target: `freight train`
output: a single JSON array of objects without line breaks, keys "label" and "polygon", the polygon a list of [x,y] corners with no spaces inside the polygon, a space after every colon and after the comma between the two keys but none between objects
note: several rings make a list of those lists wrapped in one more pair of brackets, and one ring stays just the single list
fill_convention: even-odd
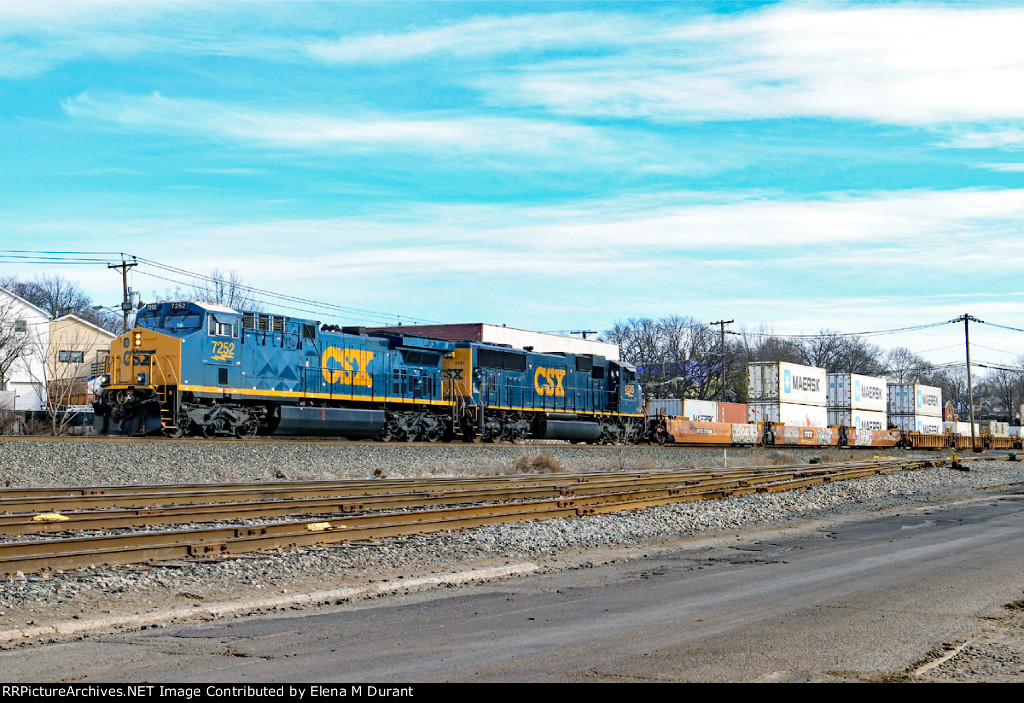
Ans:
[{"label": "freight train", "polygon": [[472,341],[456,342],[392,333],[366,333],[365,329],[322,325],[315,321],[197,302],[165,302],[146,305],[138,314],[134,328],[113,340],[95,406],[95,428],[103,434],[188,436],[317,435],[403,441],[515,442],[526,439],[554,439],[572,442],[637,443],[647,436],[646,414],[635,368],[629,364],[590,354],[544,353]]},{"label": "freight train", "polygon": [[[453,342],[390,332],[367,332],[361,328],[321,325],[316,321],[197,302],[166,302],[146,305],[137,316],[135,328],[113,340],[94,407],[94,426],[101,434],[189,436],[314,435],[399,441],[515,442],[528,439],[566,440],[572,443],[714,445],[912,447],[968,448],[971,437],[953,434],[935,435],[895,430],[860,430],[850,427],[802,427],[770,422],[709,422],[647,411],[634,366],[591,354],[546,353],[472,341]],[[1020,438],[985,437],[979,446],[1020,448]]]}]

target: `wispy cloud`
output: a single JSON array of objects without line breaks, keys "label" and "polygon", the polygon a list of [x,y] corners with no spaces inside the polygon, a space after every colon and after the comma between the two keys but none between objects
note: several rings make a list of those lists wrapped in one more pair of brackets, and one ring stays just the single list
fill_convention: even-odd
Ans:
[{"label": "wispy cloud", "polygon": [[498,155],[508,162],[527,162],[558,170],[572,170],[602,161],[627,163],[630,171],[707,171],[707,165],[661,138],[608,127],[596,127],[546,119],[430,113],[399,116],[363,113],[342,117],[285,110],[273,111],[257,107],[185,98],[169,98],[157,93],[142,96],[84,93],[61,102],[64,113],[73,118],[114,125],[130,130],[253,144],[272,149],[362,152],[440,152],[465,159]]},{"label": "wispy cloud", "polygon": [[305,47],[310,56],[329,63],[391,63],[442,55],[463,59],[489,57],[527,52],[534,54],[554,50],[560,52],[582,48],[604,48],[630,45],[660,31],[657,19],[634,17],[614,12],[568,12],[535,14],[508,17],[480,16],[431,28],[342,37],[334,41],[310,41]]},{"label": "wispy cloud", "polygon": [[1024,15],[1018,8],[970,9],[931,6],[842,8],[789,5],[730,17],[676,21],[670,32],[662,28],[654,45],[646,39],[611,56],[565,58],[477,79],[495,102],[543,107],[558,113],[674,121],[825,117],[908,125],[1024,118],[1024,93],[1013,88],[1024,80],[1024,57],[1015,38],[1024,33]]}]

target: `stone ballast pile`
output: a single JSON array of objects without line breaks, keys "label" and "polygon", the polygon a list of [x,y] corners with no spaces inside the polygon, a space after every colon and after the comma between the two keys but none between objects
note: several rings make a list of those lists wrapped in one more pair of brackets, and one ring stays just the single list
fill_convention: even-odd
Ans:
[{"label": "stone ballast pile", "polygon": [[[828,461],[872,458],[879,450],[789,449],[731,448],[725,451],[717,448],[567,446],[563,445],[480,445],[444,444],[421,446],[394,444],[331,442],[270,442],[210,441],[195,439],[130,442],[95,440],[44,441],[0,437],[0,487],[232,482],[283,479],[294,480],[476,476],[522,473],[515,464],[544,454],[568,472],[631,471],[723,466],[725,456],[730,467],[795,463],[806,464],[812,456]],[[885,456],[907,456],[903,451]]]}]

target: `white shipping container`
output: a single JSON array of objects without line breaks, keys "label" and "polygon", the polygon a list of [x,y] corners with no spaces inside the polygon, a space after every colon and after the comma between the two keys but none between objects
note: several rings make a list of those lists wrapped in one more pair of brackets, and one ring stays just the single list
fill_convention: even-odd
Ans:
[{"label": "white shipping container", "polygon": [[691,399],[648,399],[647,404],[648,416],[654,416],[659,414],[676,417],[688,417],[691,421],[718,422],[718,401]]},{"label": "white shipping container", "polygon": [[14,409],[15,401],[15,393],[12,391],[0,391],[0,411],[9,411]]},{"label": "white shipping container", "polygon": [[814,406],[789,403],[748,403],[748,422],[772,422],[801,427],[827,427],[828,411],[824,406]]},{"label": "white shipping container", "polygon": [[831,408],[857,409],[881,412],[885,412],[887,408],[887,382],[885,378],[878,378],[849,373],[827,374],[827,405]]},{"label": "white shipping container", "polygon": [[841,409],[829,408],[828,413],[828,424],[849,427],[853,427],[857,429],[882,431],[887,429],[887,417],[885,412],[881,412],[852,409]]},{"label": "white shipping container", "polygon": [[904,432],[918,432],[928,434],[943,434],[943,422],[941,417],[922,415],[888,415],[888,422]]},{"label": "white shipping container", "polygon": [[712,422],[718,422],[718,403],[714,401],[691,399],[684,399],[683,404],[683,416],[688,417],[691,421]]},{"label": "white shipping container", "polygon": [[[953,433],[970,436],[971,434],[971,423],[967,422],[955,421],[957,422],[943,422],[943,428]],[[977,422],[974,426],[975,436],[980,436],[980,428]]]},{"label": "white shipping container", "polygon": [[988,421],[987,431],[989,435],[996,436],[1002,436],[1000,437],[1010,436],[1010,429],[1008,423],[993,421]]},{"label": "white shipping container", "polygon": [[889,384],[888,389],[888,415],[912,415],[936,417],[942,418],[942,394],[939,388],[909,383]]},{"label": "white shipping container", "polygon": [[826,381],[826,370],[783,362],[750,362],[748,366],[748,398],[750,403],[777,403],[826,406],[827,402]]}]

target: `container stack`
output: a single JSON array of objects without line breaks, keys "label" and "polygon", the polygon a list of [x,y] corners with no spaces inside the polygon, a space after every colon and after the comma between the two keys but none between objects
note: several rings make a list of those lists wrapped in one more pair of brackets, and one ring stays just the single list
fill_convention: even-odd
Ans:
[{"label": "container stack", "polygon": [[827,375],[828,422],[829,426],[838,426],[853,427],[859,430],[883,431],[887,429],[887,384],[886,379],[849,373],[833,373]]},{"label": "container stack", "polygon": [[750,362],[747,367],[748,381],[748,422],[772,422],[790,426],[811,427],[826,427],[828,423],[826,381],[826,371],[822,369],[783,362]]},{"label": "container stack", "polygon": [[917,432],[929,434],[943,434],[941,389],[914,383],[897,383],[888,385],[888,423],[905,432]]}]

